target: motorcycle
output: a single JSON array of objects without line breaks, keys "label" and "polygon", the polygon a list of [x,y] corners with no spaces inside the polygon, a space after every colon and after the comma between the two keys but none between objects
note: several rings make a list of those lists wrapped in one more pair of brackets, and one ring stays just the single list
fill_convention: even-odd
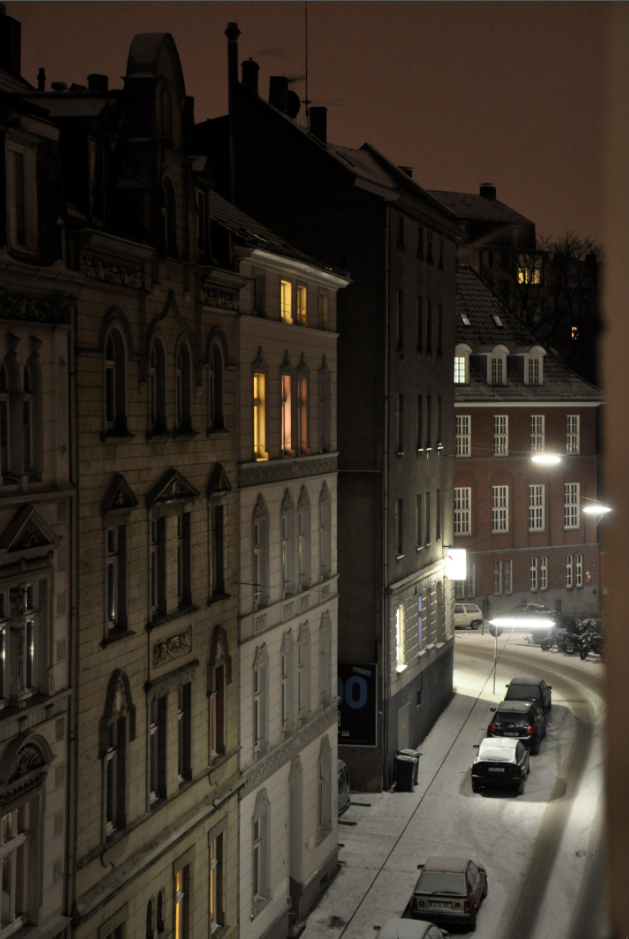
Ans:
[{"label": "motorcycle", "polygon": [[603,638],[601,634],[591,629],[583,638],[580,653],[581,660],[585,660],[589,654],[591,652],[598,655],[602,658],[603,654]]},{"label": "motorcycle", "polygon": [[576,645],[575,641],[576,637],[570,635],[564,629],[554,626],[550,634],[541,643],[541,647],[542,651],[548,651],[555,645],[558,651],[562,651],[566,654],[571,655],[576,652]]}]

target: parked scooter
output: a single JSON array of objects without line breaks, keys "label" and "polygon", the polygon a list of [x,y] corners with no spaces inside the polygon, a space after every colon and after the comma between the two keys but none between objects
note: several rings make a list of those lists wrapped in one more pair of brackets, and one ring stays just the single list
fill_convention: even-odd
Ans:
[{"label": "parked scooter", "polygon": [[582,642],[580,652],[580,659],[585,660],[590,652],[599,655],[602,659],[603,653],[603,638],[600,633],[592,629],[587,631],[587,632],[582,638]]}]

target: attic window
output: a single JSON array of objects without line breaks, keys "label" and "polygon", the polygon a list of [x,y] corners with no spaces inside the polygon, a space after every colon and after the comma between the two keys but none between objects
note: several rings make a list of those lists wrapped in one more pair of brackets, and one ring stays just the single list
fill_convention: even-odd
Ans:
[{"label": "attic window", "polygon": [[497,314],[492,314],[492,318],[494,321],[495,325],[502,328],[504,324],[503,323],[499,315]]},{"label": "attic window", "polygon": [[462,321],[465,326],[470,326],[471,324],[467,314],[463,313],[459,313]]}]

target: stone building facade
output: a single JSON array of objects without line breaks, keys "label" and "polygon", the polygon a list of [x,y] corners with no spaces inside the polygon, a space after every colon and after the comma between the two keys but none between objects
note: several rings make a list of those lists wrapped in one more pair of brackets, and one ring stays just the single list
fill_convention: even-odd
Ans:
[{"label": "stone building facade", "polygon": [[349,279],[312,261],[214,193],[209,204],[213,222],[231,237],[234,264],[247,283],[240,296],[238,397],[239,607],[238,623],[240,715],[240,935],[252,939],[287,936],[290,921],[302,921],[337,872],[337,730],[336,663],[338,599],[336,549],[337,466],[336,413],[336,293]]},{"label": "stone building facade", "polygon": [[64,257],[81,284],[74,325],[76,507],[73,534],[76,585],[73,597],[73,699],[67,913],[72,916],[72,936],[98,938],[228,936],[237,931],[238,849],[237,600],[236,405],[238,289],[245,281],[216,263],[212,248],[205,159],[196,160],[182,149],[183,129],[193,103],[186,96],[178,54],[170,34],[136,35],[129,51],[124,90],[110,89],[105,75],[89,75],[86,85],[25,92],[23,102],[46,110],[57,132],[67,209],[61,213]]},{"label": "stone building facade", "polygon": [[15,99],[11,93],[28,86],[19,75],[20,47],[19,23],[0,10],[0,594],[0,865],[2,873],[0,935],[30,935],[37,939],[67,935],[66,856],[68,825],[68,743],[71,717],[70,628],[73,583],[72,576],[71,531],[75,491],[71,453],[70,401],[73,346],[73,314],[82,279],[64,266],[56,219],[63,213],[58,158],[59,132],[43,110]]}]

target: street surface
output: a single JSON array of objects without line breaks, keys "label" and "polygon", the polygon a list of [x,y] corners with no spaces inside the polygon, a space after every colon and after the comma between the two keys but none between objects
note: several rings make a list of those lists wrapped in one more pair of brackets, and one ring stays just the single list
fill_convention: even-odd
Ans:
[{"label": "street surface", "polygon": [[[604,939],[611,934],[606,927],[602,863],[603,725],[603,666],[597,656],[585,660],[526,644],[523,634],[499,637],[496,694],[492,694],[494,641],[490,634],[458,630],[456,635],[454,684],[456,696],[421,746],[419,784],[413,793],[352,794],[352,805],[339,824],[341,871],[317,908],[310,914],[302,939],[375,939],[375,929],[389,917],[403,915],[418,876],[417,865],[432,854],[468,856],[487,868],[489,891],[479,910],[476,936],[485,939]],[[519,675],[544,678],[553,688],[553,705],[548,717],[548,732],[538,755],[531,758],[531,771],[522,796],[495,791],[473,794],[469,777],[474,747],[485,735],[491,716],[490,707],[501,701],[509,679]]]}]

